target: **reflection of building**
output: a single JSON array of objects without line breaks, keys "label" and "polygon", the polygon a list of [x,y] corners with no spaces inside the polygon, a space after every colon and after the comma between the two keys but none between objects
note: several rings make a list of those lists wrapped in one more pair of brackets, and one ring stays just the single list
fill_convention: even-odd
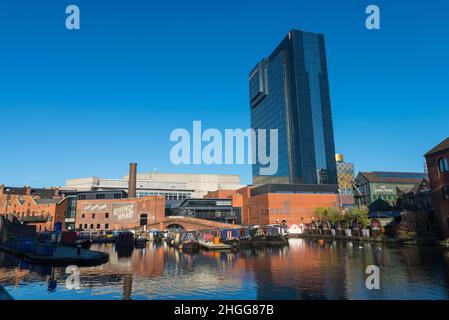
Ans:
[{"label": "reflection of building", "polygon": [[[251,129],[278,129],[278,169],[276,174],[268,176],[261,173],[259,169],[267,167],[258,162],[253,166],[253,184],[260,185],[269,183],[276,184],[317,184],[317,171],[326,172],[326,182],[330,184],[337,184],[335,157],[335,152],[326,58],[324,36],[321,34],[292,30],[288,34],[268,58],[264,59],[251,71],[249,79],[251,118]],[[270,147],[269,130],[266,140],[255,144],[256,148],[252,154],[259,154],[257,149],[258,145],[269,151]]]},{"label": "reflection of building", "polygon": [[39,189],[28,187],[18,188],[2,186],[0,188],[0,214],[12,214],[16,216],[18,220],[27,224],[36,226],[37,231],[53,231],[55,222],[64,222],[68,201],[60,195],[60,189]]},{"label": "reflection of building", "polygon": [[430,185],[432,192],[432,199],[439,231],[439,236],[446,238],[449,237],[449,138],[448,138],[432,149],[425,155],[427,163],[430,183]]},{"label": "reflection of building", "polygon": [[162,220],[165,216],[165,198],[158,196],[147,196],[149,197],[111,200],[82,200],[77,202],[77,206],[76,227],[80,230],[102,231],[113,230],[118,230],[142,226]]},{"label": "reflection of building", "polygon": [[169,214],[175,216],[190,216],[195,218],[204,219],[226,223],[241,224],[241,209],[238,207],[233,207],[232,199],[218,199],[206,198],[204,199],[186,199],[179,204],[171,208]]},{"label": "reflection of building", "polygon": [[423,173],[395,172],[359,172],[354,182],[355,184],[355,198],[357,203],[361,205],[369,205],[375,201],[380,200],[392,206],[396,204],[399,190],[408,191],[417,184],[419,184],[427,176]]},{"label": "reflection of building", "polygon": [[337,175],[340,194],[353,194],[353,190],[352,183],[354,179],[354,164],[345,162],[342,154],[336,154]]},{"label": "reflection of building", "polygon": [[[240,177],[236,175],[193,174],[153,173],[137,173],[136,197],[141,197],[151,195],[158,195],[163,196],[168,200],[182,200],[188,198],[201,198],[210,191],[214,191],[218,189],[237,189],[243,187],[240,184]],[[68,180],[64,189],[71,190],[119,190],[128,191],[128,174],[121,179],[109,179],[90,177],[92,178],[74,179]]]}]

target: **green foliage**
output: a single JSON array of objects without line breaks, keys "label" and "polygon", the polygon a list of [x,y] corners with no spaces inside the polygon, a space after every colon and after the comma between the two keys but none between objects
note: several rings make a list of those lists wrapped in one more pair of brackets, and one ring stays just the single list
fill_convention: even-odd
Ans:
[{"label": "green foliage", "polygon": [[341,216],[338,212],[336,208],[332,207],[326,207],[328,208],[321,207],[319,207],[315,209],[315,213],[317,218],[320,222],[329,222],[334,226],[337,221],[341,220]]},{"label": "green foliage", "polygon": [[354,221],[355,220],[359,222],[363,228],[366,228],[369,224],[369,220],[368,215],[369,211],[368,207],[364,206],[358,206],[360,207],[355,207],[350,209],[345,213],[344,218],[347,227],[350,227],[353,220]]}]

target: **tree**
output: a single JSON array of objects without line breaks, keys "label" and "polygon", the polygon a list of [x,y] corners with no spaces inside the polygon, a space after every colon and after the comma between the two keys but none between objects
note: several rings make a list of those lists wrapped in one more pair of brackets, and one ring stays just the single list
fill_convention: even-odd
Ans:
[{"label": "tree", "polygon": [[315,213],[317,218],[320,222],[327,221],[328,219],[328,208],[320,207],[319,207],[315,209]]},{"label": "tree", "polygon": [[368,218],[369,211],[368,207],[364,206],[360,206],[358,207],[354,207],[350,209],[346,212],[344,217],[347,227],[350,227],[352,223],[354,220],[358,222],[363,228],[366,228],[369,224],[369,216]]},{"label": "tree", "polygon": [[333,227],[335,227],[336,223],[341,220],[341,216],[339,212],[338,212],[336,208],[332,207],[329,207],[327,211],[327,215],[330,222],[332,223]]}]

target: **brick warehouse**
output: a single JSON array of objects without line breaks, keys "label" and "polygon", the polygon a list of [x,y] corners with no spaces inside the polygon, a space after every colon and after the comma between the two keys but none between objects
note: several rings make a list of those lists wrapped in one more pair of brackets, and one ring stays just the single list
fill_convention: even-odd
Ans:
[{"label": "brick warehouse", "polygon": [[16,216],[18,220],[29,225],[35,225],[38,232],[45,231],[53,231],[55,222],[59,222],[63,223],[65,219],[65,214],[68,203],[67,199],[61,197],[59,189],[39,189],[28,187],[19,188],[13,187],[7,187],[0,185],[0,214],[12,214]]},{"label": "brick warehouse", "polygon": [[438,237],[445,238],[449,237],[449,137],[425,154],[430,184],[432,195],[432,201],[438,228]]},{"label": "brick warehouse", "polygon": [[120,230],[130,228],[135,228],[160,221],[165,218],[165,198],[162,196],[146,196],[148,197],[104,200],[83,200],[77,202],[76,219],[76,228],[79,230],[97,231]]},{"label": "brick warehouse", "polygon": [[242,223],[246,225],[262,224],[262,225],[286,222],[288,224],[308,224],[315,218],[315,209],[319,207],[331,207],[338,208],[341,204],[336,185],[299,185],[269,184],[256,187],[246,187],[235,191],[227,190],[220,190],[209,194],[205,197],[219,196],[233,199],[233,206],[241,206]]}]

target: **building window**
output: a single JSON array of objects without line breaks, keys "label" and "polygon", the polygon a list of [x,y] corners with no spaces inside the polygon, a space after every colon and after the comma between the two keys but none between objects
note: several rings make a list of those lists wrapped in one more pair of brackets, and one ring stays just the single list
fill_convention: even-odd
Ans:
[{"label": "building window", "polygon": [[106,219],[109,218],[109,213],[105,213],[105,217]]},{"label": "building window", "polygon": [[97,229],[100,229],[101,228],[100,224],[97,224]]},{"label": "building window", "polygon": [[84,224],[84,229],[87,229],[87,224]]},{"label": "building window", "polygon": [[82,218],[85,218],[85,214],[82,214]]},{"label": "building window", "polygon": [[82,229],[82,224],[80,224],[79,227],[79,229]]},{"label": "building window", "polygon": [[92,214],[92,219],[95,219],[95,213]]},{"label": "building window", "polygon": [[94,229],[94,225],[92,223],[90,226],[90,229]]},{"label": "building window", "polygon": [[109,228],[109,224],[105,224],[105,229],[108,229]]},{"label": "building window", "polygon": [[140,226],[144,226],[147,225],[148,219],[148,215],[146,214],[141,214],[140,217]]},{"label": "building window", "polygon": [[97,194],[96,197],[96,199],[105,199],[105,194]]},{"label": "building window", "polygon": [[445,200],[449,200],[449,186],[444,186],[442,187],[443,195],[443,199]]},{"label": "building window", "polygon": [[86,200],[86,195],[79,195],[78,199],[79,197],[79,200]]},{"label": "building window", "polygon": [[438,165],[440,173],[444,173],[449,171],[449,169],[448,162],[446,158],[443,157],[438,160]]}]

